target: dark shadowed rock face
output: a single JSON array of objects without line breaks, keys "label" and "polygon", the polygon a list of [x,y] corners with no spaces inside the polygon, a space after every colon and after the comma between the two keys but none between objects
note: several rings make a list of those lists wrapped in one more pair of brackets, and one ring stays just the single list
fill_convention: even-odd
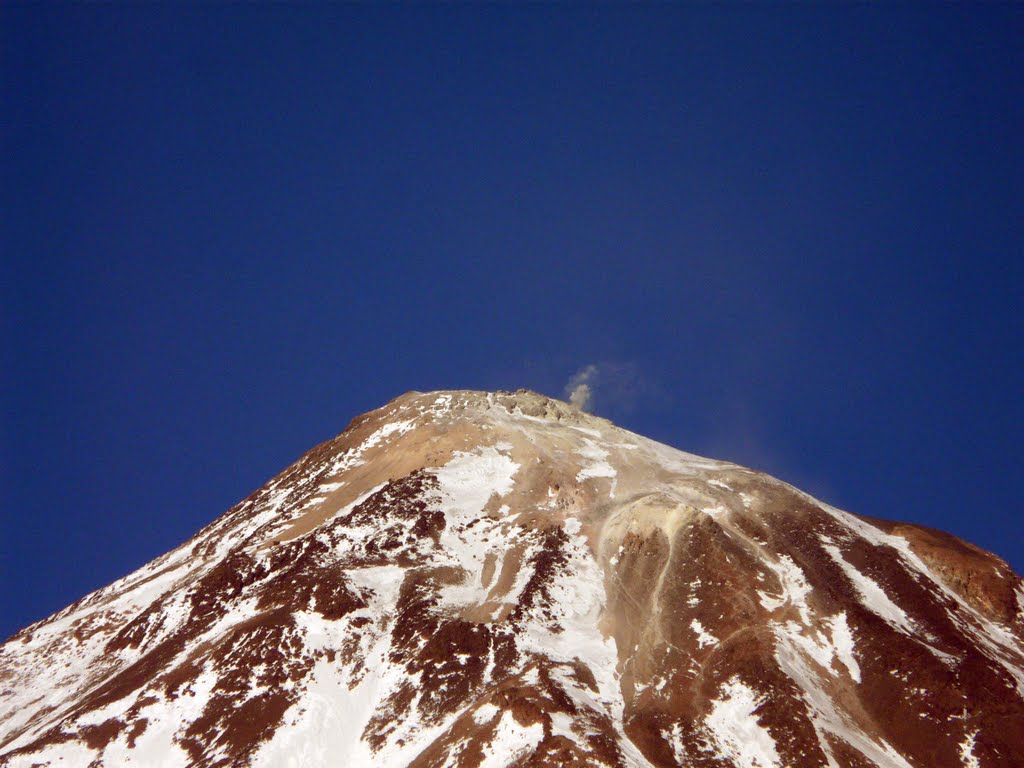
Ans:
[{"label": "dark shadowed rock face", "polygon": [[344,766],[401,767],[596,766],[1007,768],[1024,764],[1024,587],[1000,559],[940,532],[852,515],[829,507],[764,474],[675,451],[533,393],[411,393],[355,421],[341,436],[318,447],[178,549],[11,638],[0,650],[0,765],[9,766]]}]

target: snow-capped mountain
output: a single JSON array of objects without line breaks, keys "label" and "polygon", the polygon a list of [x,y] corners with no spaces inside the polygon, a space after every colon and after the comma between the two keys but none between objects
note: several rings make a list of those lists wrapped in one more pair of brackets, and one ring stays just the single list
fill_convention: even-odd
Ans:
[{"label": "snow-capped mountain", "polygon": [[627,766],[985,768],[1024,766],[1024,585],[1003,561],[945,533],[843,513],[759,472],[677,451],[533,392],[407,394],[355,420],[343,434],[313,450],[176,550],[9,639],[0,650],[0,763],[4,766],[312,766],[369,767]]}]

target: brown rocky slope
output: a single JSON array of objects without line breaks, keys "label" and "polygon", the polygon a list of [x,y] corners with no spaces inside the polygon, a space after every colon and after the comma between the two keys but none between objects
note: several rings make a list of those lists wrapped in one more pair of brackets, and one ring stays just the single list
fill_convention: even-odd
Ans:
[{"label": "brown rocky slope", "polygon": [[535,393],[449,392],[407,394],[355,420],[343,434],[313,450],[176,550],[9,639],[0,649],[0,765],[25,766],[588,766],[992,768],[1024,765],[1024,594],[1021,580],[1000,559],[944,533],[842,513],[762,473],[676,451]]}]

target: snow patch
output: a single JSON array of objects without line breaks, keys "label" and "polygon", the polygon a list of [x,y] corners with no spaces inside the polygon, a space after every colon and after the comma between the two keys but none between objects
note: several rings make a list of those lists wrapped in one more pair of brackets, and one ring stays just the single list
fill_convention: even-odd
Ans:
[{"label": "snow patch", "polygon": [[718,755],[733,763],[738,768],[781,768],[782,764],[773,738],[757,717],[757,710],[764,704],[764,697],[745,684],[738,676],[733,676],[720,689],[720,698],[711,703],[711,710],[704,720],[706,734]]},{"label": "snow patch", "polygon": [[[981,614],[960,595],[948,587],[914,552],[905,538],[886,533],[853,515],[820,502],[797,489],[793,490],[816,505],[857,535],[876,546],[890,547],[898,553],[908,571],[916,578],[924,581],[943,594],[956,608],[947,610],[947,614],[963,633],[980,645],[988,657],[1004,668],[1016,681],[1018,695],[1024,698],[1024,649],[1016,637],[1005,627],[992,621]],[[1024,596],[1020,596],[1022,607],[1024,611]],[[934,652],[934,647],[924,644]]]},{"label": "snow patch", "polygon": [[698,641],[699,647],[703,648],[707,646],[718,645],[719,639],[707,632],[700,622],[696,618],[691,621],[690,626],[696,635]]},{"label": "snow patch", "polygon": [[540,743],[544,736],[544,727],[540,722],[525,726],[521,725],[510,711],[506,711],[502,716],[492,740],[483,760],[480,764],[480,768],[502,768],[514,763],[521,757],[533,751]]},{"label": "snow patch", "polygon": [[[97,752],[87,747],[81,742],[72,741],[48,746],[37,752],[8,758],[11,762],[5,764],[5,768],[33,768],[37,766],[87,766],[92,764],[97,757]],[[184,768],[188,763],[183,762],[176,765],[167,765],[166,768]],[[155,768],[165,768],[165,764],[153,763]]]},{"label": "snow patch", "polygon": [[701,511],[716,521],[721,519],[728,514],[728,509],[722,505],[711,505],[713,506],[702,507]]},{"label": "snow patch", "polygon": [[184,768],[192,764],[190,756],[175,741],[176,733],[201,714],[209,698],[216,680],[216,675],[210,675],[203,681],[197,680],[191,694],[171,701],[161,698],[139,711],[138,719],[146,721],[146,728],[136,737],[134,747],[128,748],[127,737],[124,733],[104,751],[103,760],[104,764],[141,768],[152,766],[156,768]]},{"label": "snow patch", "polygon": [[812,590],[801,568],[787,555],[782,555],[776,563],[766,559],[765,562],[779,580],[781,587],[781,594],[776,597],[760,591],[758,593],[761,604],[767,611],[773,611],[787,604],[793,605],[798,611],[802,622],[806,625],[810,625],[810,611],[807,602],[807,597]]},{"label": "snow patch", "polygon": [[484,704],[475,711],[472,716],[475,723],[479,725],[483,725],[492,721],[497,713],[502,710],[489,702]]},{"label": "snow patch", "polygon": [[800,650],[833,675],[837,675],[837,671],[834,667],[834,661],[840,662],[846,669],[851,678],[857,683],[861,682],[860,668],[854,656],[854,640],[844,611],[833,616],[827,618],[823,621],[826,631],[822,631],[793,622],[775,625],[776,635],[782,640],[788,641],[791,646]]},{"label": "snow patch", "polygon": [[882,768],[912,768],[909,763],[886,742],[869,737],[849,721],[838,709],[832,697],[821,684],[818,676],[807,663],[804,654],[806,649],[795,642],[791,633],[777,631],[776,659],[782,671],[790,677],[803,692],[802,699],[811,712],[811,721],[820,745],[826,756],[830,768],[838,768],[839,764],[833,755],[826,733],[845,742]]},{"label": "snow patch", "polygon": [[682,725],[676,722],[670,730],[667,729],[662,731],[663,736],[671,747],[673,751],[673,755],[678,765],[683,766],[690,765],[689,755],[685,747],[684,735]]},{"label": "snow patch", "polygon": [[[362,591],[369,604],[369,615],[379,622],[362,643],[365,650],[359,656],[366,662],[359,677],[346,667],[319,657],[307,681],[300,705],[291,708],[269,742],[262,746],[253,762],[254,768],[302,768],[306,766],[331,764],[391,768],[408,764],[409,754],[387,752],[374,756],[362,736],[367,724],[390,694],[408,678],[403,667],[386,661],[390,643],[389,621],[393,617],[405,571],[402,567],[386,565],[347,570],[346,577]],[[316,653],[321,650],[341,648],[351,633],[349,620],[328,620],[316,613],[300,612],[294,616],[302,634],[307,652]]]},{"label": "snow patch", "polygon": [[610,497],[614,498],[617,479],[617,471],[607,461],[609,452],[590,439],[584,439],[584,445],[575,452],[588,461],[584,467],[577,472],[576,479],[579,483],[590,478],[607,478],[611,479]]},{"label": "snow patch", "polygon": [[853,584],[859,593],[863,604],[874,613],[899,630],[907,634],[912,634],[913,626],[905,611],[893,602],[877,583],[862,573],[846,560],[840,551],[834,544],[824,543],[823,548],[840,567]]},{"label": "snow patch", "polygon": [[[627,766],[648,767],[649,763],[622,730],[624,703],[617,672],[618,654],[614,637],[604,637],[598,627],[606,599],[604,575],[584,537],[566,526],[568,541],[563,545],[567,560],[565,567],[553,577],[548,586],[550,618],[542,612],[530,617],[516,636],[518,651],[526,658],[535,653],[555,662],[564,662],[567,666],[580,662],[593,673],[597,688],[597,694],[566,679],[563,688],[578,706],[590,709],[609,717],[616,728],[619,748],[623,751]],[[562,676],[556,669],[551,675],[559,680]]]},{"label": "snow patch", "polygon": [[493,447],[483,447],[474,452],[455,452],[452,459],[445,465],[432,471],[439,483],[447,508],[445,512],[457,518],[480,514],[492,495],[504,496],[514,488],[513,478],[520,465]]},{"label": "snow patch", "polygon": [[396,434],[401,435],[411,430],[416,425],[414,420],[390,422],[383,425],[363,442],[358,451],[362,453],[386,441],[391,436]]},{"label": "snow patch", "polygon": [[959,752],[964,768],[982,768],[978,759],[974,754],[978,729],[966,734],[964,739],[959,746]]},{"label": "snow patch", "polygon": [[831,629],[832,639],[832,645],[836,658],[845,666],[851,677],[857,683],[861,682],[860,668],[854,656],[854,639],[845,612],[841,612],[825,620]]},{"label": "snow patch", "polygon": [[[485,559],[494,549],[490,535],[502,527],[502,522],[487,516],[485,508],[493,497],[503,497],[514,488],[514,477],[521,466],[495,447],[482,447],[473,452],[456,452],[448,463],[442,467],[432,470],[439,483],[439,506],[445,517],[446,523],[440,537],[441,546],[451,565],[461,568],[465,575],[462,583],[443,588],[441,598],[446,604],[457,607],[482,603],[487,597],[478,581]],[[510,538],[506,532],[496,537],[508,545]]]}]

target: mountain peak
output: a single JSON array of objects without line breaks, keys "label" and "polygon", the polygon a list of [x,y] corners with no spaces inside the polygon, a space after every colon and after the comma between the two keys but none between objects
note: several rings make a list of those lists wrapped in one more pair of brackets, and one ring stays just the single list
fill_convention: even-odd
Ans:
[{"label": "mountain peak", "polygon": [[1024,695],[1024,587],[1000,559],[940,532],[843,513],[763,473],[677,451],[539,393],[456,391],[405,394],[356,419],[337,437],[318,446],[180,547],[12,638],[0,651],[0,755],[5,765],[400,766],[864,766],[1011,766],[1023,747]]},{"label": "mountain peak", "polygon": [[434,412],[446,411],[455,414],[469,412],[487,412],[494,408],[502,409],[509,414],[560,421],[580,422],[591,420],[609,423],[607,419],[595,416],[567,402],[550,397],[528,389],[519,389],[512,391],[502,390],[492,391],[470,390],[442,390],[427,392],[410,391],[392,400],[381,410],[385,411],[394,405],[399,405],[404,409],[418,409]]}]

